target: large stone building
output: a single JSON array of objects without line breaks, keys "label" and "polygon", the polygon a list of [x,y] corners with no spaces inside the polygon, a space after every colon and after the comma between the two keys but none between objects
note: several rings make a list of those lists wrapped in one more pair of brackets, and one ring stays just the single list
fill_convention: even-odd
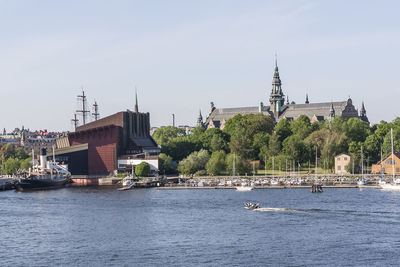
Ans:
[{"label": "large stone building", "polygon": [[285,102],[285,96],[282,89],[282,85],[279,73],[277,62],[275,60],[275,68],[272,83],[272,89],[269,96],[269,107],[262,102],[260,102],[259,106],[249,107],[227,108],[216,108],[213,102],[211,102],[211,109],[204,125],[208,128],[219,128],[223,129],[226,121],[238,114],[244,115],[247,114],[262,114],[270,116],[276,123],[283,118],[290,120],[294,120],[302,115],[306,115],[313,122],[324,120],[331,120],[336,116],[340,116],[347,119],[349,118],[358,117],[364,121],[368,122],[365,108],[363,102],[359,115],[350,98],[345,101],[318,103],[310,103],[307,94],[305,104],[297,104],[294,102],[289,103],[289,99],[287,96]]}]

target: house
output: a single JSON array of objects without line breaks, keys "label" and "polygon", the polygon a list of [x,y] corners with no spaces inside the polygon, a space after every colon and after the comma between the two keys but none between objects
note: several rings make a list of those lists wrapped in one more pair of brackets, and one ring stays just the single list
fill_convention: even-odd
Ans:
[{"label": "house", "polygon": [[341,175],[345,175],[350,174],[346,169],[346,168],[352,161],[352,157],[350,154],[344,153],[338,154],[340,155],[335,156],[335,174]]},{"label": "house", "polygon": [[378,174],[382,173],[382,169],[384,169],[384,174],[392,175],[393,174],[393,170],[394,168],[395,175],[400,175],[400,153],[396,151],[394,151],[393,156],[391,152],[381,161],[377,163],[372,165],[371,169],[371,173]]}]

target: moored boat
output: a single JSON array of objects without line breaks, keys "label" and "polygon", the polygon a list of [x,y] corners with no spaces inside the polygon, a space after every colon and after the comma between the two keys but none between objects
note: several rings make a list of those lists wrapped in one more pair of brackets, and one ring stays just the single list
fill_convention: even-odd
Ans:
[{"label": "moored boat", "polygon": [[63,187],[67,184],[71,182],[70,175],[67,166],[59,165],[54,159],[54,155],[52,162],[47,162],[46,155],[46,149],[43,147],[40,151],[40,165],[34,165],[34,152],[32,153],[33,159],[33,165],[28,174],[27,178],[20,178],[16,185],[16,189],[19,191],[34,190],[38,190],[55,189]]}]

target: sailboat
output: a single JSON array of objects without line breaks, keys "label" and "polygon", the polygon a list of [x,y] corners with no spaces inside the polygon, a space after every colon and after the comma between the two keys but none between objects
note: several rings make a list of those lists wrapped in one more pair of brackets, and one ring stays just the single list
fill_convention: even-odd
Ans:
[{"label": "sailboat", "polygon": [[[254,188],[252,186],[246,185],[245,185],[242,180],[242,182],[240,186],[236,186],[236,190],[239,191],[250,191]],[[233,156],[233,179],[235,175],[235,153]]]},{"label": "sailboat", "polygon": [[361,145],[361,171],[362,169],[361,174],[361,179],[356,183],[360,186],[366,185],[368,184],[364,176],[364,170],[363,155],[363,148]]},{"label": "sailboat", "polygon": [[278,180],[276,178],[275,180],[274,165],[274,157],[272,157],[272,178],[270,184],[272,186],[278,186],[279,184]]},{"label": "sailboat", "polygon": [[[391,129],[391,162],[390,162],[392,166],[392,183],[388,183],[384,182],[382,178],[383,178],[384,172],[382,172],[382,176],[381,180],[379,184],[381,188],[381,189],[388,190],[400,190],[400,179],[395,179],[395,167],[394,154],[393,135],[393,129]],[[385,166],[386,164],[386,162],[387,158],[385,161]]]}]

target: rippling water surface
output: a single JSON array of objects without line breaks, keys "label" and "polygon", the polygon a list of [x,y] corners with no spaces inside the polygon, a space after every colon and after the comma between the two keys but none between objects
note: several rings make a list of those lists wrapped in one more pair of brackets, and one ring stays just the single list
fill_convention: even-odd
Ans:
[{"label": "rippling water surface", "polygon": [[[184,266],[257,266],[276,265],[287,266],[318,265],[377,266],[398,265],[400,261],[400,192],[389,192],[373,189],[364,190],[354,189],[327,189],[321,194],[313,194],[304,189],[268,190],[254,190],[250,192],[239,192],[232,190],[163,190],[149,189],[125,191],[96,188],[67,188],[61,190],[19,193],[12,191],[0,192],[0,238],[1,266],[155,266],[179,265]],[[262,209],[258,211],[245,210],[242,203],[247,201],[259,202]]]}]

